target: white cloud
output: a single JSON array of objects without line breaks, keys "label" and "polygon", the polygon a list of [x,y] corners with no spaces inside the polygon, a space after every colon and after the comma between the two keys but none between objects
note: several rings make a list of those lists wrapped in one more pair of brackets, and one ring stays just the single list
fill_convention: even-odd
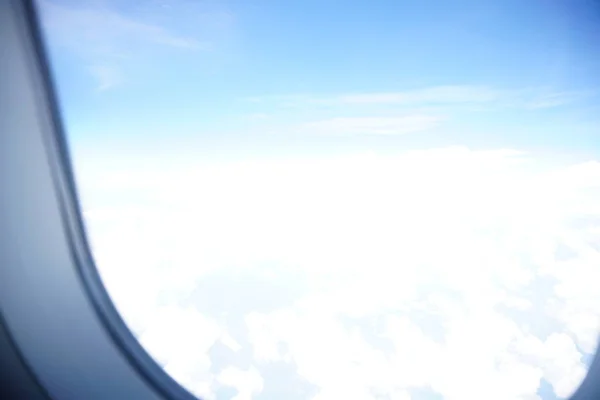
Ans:
[{"label": "white cloud", "polygon": [[114,67],[102,65],[98,65],[90,67],[90,72],[94,77],[98,84],[97,88],[100,92],[111,88],[120,84],[123,80],[123,76],[119,69]]},{"label": "white cloud", "polygon": [[529,336],[524,338],[516,344],[518,353],[524,356],[533,356],[535,364],[538,364],[543,372],[544,378],[552,385],[557,396],[562,398],[570,396],[577,388],[585,375],[585,368],[581,361],[581,355],[577,349],[571,337],[564,333],[553,333],[544,341],[534,337]]},{"label": "white cloud", "polygon": [[217,379],[221,384],[236,388],[238,392],[231,400],[251,400],[253,396],[261,392],[263,387],[263,379],[255,368],[251,368],[247,370],[243,370],[235,367],[228,367],[220,373]]},{"label": "white cloud", "polygon": [[558,333],[550,336],[544,344],[544,357],[547,361],[544,366],[546,379],[552,384],[556,394],[560,397],[568,397],[576,390],[585,375],[585,368],[580,359],[581,355],[577,349],[572,339],[567,335]]},{"label": "white cloud", "polygon": [[162,364],[179,363],[189,365],[205,362],[207,367],[211,365],[206,353],[209,347],[219,338],[220,330],[217,324],[193,309],[184,309],[172,306],[155,307],[151,320],[146,329],[141,335],[139,340],[150,353],[154,357]]},{"label": "white cloud", "polygon": [[227,333],[225,333],[223,337],[221,339],[222,343],[228,347],[235,352],[241,350],[242,346],[233,338]]},{"label": "white cloud", "polygon": [[[209,397],[219,385],[237,387],[239,400],[267,392],[270,382],[260,368],[275,362],[293,364],[298,375],[316,387],[314,399],[353,398],[375,399],[377,393],[408,400],[413,388],[428,387],[448,400],[491,399],[534,399],[542,377],[550,383],[558,396],[566,396],[576,388],[586,372],[580,357],[595,350],[600,324],[600,297],[592,284],[598,280],[599,226],[579,226],[581,217],[590,223],[600,216],[596,162],[541,168],[534,155],[511,150],[477,151],[457,147],[409,152],[393,156],[370,154],[329,159],[260,161],[189,167],[154,165],[164,173],[156,175],[153,169],[132,170],[119,182],[104,165],[93,165],[80,178],[98,210],[86,212],[94,254],[110,293],[127,322],[140,336],[142,344],[184,385]],[[288,304],[273,302],[270,309],[253,309],[254,296],[241,298],[244,314],[235,314],[233,306],[211,314],[204,304],[189,301],[196,284],[209,291],[211,274],[227,270],[232,281],[256,272],[262,264],[276,265],[257,280],[287,289],[304,287]],[[207,349],[219,340],[237,357],[251,352],[254,358],[212,374]],[[570,256],[562,259],[556,256],[557,243],[570,248]],[[125,182],[139,183],[125,198]],[[556,282],[544,290],[544,278]],[[242,295],[239,287],[226,296]],[[130,205],[113,205],[118,198]]]}]

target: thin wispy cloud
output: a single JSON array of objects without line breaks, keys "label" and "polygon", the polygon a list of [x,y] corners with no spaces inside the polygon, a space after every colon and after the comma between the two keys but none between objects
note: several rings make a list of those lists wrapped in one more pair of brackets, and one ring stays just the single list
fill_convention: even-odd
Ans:
[{"label": "thin wispy cloud", "polygon": [[542,95],[529,101],[525,104],[525,108],[534,109],[552,108],[570,104],[593,96],[595,93],[592,91],[586,90],[588,91],[577,91],[559,92]]},{"label": "thin wispy cloud", "polygon": [[337,135],[358,135],[362,134],[371,135],[398,135],[428,130],[439,125],[441,118],[437,116],[425,115],[409,115],[398,117],[357,117],[335,118],[308,123],[304,125],[302,129],[311,133],[319,133]]},{"label": "thin wispy cloud", "polygon": [[379,93],[371,93],[343,95],[331,100],[348,104],[407,104],[414,105],[444,103],[477,103],[494,101],[502,97],[502,92],[483,87],[469,86],[439,86],[403,92]]},{"label": "thin wispy cloud", "polygon": [[194,38],[178,35],[160,26],[134,19],[116,11],[91,5],[66,6],[57,4],[51,1],[46,0],[40,2],[41,11],[44,15],[43,20],[48,29],[52,30],[53,40],[60,40],[68,44],[83,48],[99,46],[117,46],[122,45],[119,40],[136,40],[180,48],[202,48],[207,45]]},{"label": "thin wispy cloud", "polygon": [[110,66],[100,65],[90,66],[89,70],[97,82],[97,90],[100,91],[108,90],[109,89],[120,84],[123,80],[123,76],[121,72],[116,68]]},{"label": "thin wispy cloud", "polygon": [[53,1],[44,0],[39,2],[44,27],[52,38],[52,45],[69,50],[93,66],[89,70],[91,75],[97,80],[97,90],[107,90],[123,82],[125,78],[122,68],[124,63],[137,57],[143,49],[148,46],[188,50],[208,50],[211,44],[192,37],[177,34],[164,27],[132,17],[108,8],[84,2],[80,4],[67,6]]},{"label": "thin wispy cloud", "polygon": [[514,89],[505,89],[488,86],[466,85],[445,85],[441,86],[433,86],[404,91],[352,93],[343,93],[326,96],[296,95],[256,96],[245,98],[246,102],[258,104],[269,104],[302,107],[334,106],[343,107],[390,106],[415,107],[474,106],[484,106],[500,108],[524,108],[528,109],[556,107],[579,101],[595,94],[591,91],[552,91],[528,88]]},{"label": "thin wispy cloud", "polygon": [[430,130],[441,127],[446,122],[455,118],[464,119],[466,115],[481,113],[512,112],[516,110],[530,112],[561,107],[584,101],[595,95],[594,91],[554,91],[540,88],[504,89],[491,86],[461,85],[446,85],[442,86],[432,86],[406,91],[384,92],[346,93],[326,95],[297,94],[247,97],[242,100],[257,113],[266,113],[285,116],[294,110],[294,119],[301,115],[305,121],[285,126],[287,131],[345,136],[356,135],[399,135]]}]

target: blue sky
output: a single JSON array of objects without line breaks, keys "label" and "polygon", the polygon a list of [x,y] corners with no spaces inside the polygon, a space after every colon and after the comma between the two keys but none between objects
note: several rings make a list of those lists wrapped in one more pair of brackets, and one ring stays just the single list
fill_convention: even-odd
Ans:
[{"label": "blue sky", "polygon": [[500,400],[548,400],[567,397],[577,387],[596,348],[600,322],[600,296],[593,284],[600,279],[600,79],[600,52],[600,7],[590,0],[408,1],[87,0],[38,0],[94,258],[113,301],[146,350],[184,387],[207,400],[291,399]]},{"label": "blue sky", "polygon": [[[112,1],[74,2],[44,0],[53,58],[65,113],[73,136],[80,139],[143,137],[152,142],[175,136],[215,154],[225,143],[232,153],[353,152],[364,149],[392,151],[446,145],[466,145],[478,148],[515,147],[548,151],[558,149],[589,155],[600,131],[598,98],[600,58],[595,49],[600,29],[598,9],[588,1],[454,1],[290,2],[268,1],[178,1],[118,2]],[[364,127],[342,135],[304,127],[318,122],[346,118],[372,118],[346,122]],[[386,121],[396,127],[385,135],[373,133],[382,118],[400,118],[413,115],[426,116],[427,121],[405,130],[406,121]]]}]

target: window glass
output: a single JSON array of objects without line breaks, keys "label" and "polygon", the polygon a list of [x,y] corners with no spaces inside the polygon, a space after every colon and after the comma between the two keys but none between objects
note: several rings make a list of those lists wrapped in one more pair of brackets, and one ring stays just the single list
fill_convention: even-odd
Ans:
[{"label": "window glass", "polygon": [[595,353],[600,325],[600,86],[600,14],[590,1],[409,1],[150,0],[140,1],[86,0],[38,0],[94,260],[113,302],[144,348],[184,387],[203,399],[324,400],[352,399],[455,400],[557,399],[567,397],[579,386]]}]

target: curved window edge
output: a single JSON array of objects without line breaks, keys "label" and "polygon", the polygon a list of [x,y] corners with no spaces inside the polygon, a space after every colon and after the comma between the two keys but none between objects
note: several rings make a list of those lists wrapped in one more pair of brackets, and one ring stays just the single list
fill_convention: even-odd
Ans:
[{"label": "curved window edge", "polygon": [[39,14],[34,0],[11,0],[6,4],[11,10],[20,34],[19,38],[27,60],[28,74],[36,91],[35,112],[49,123],[41,128],[41,138],[48,163],[65,235],[72,262],[86,296],[102,326],[126,360],[153,390],[165,398],[181,400],[198,400],[189,392],[164,371],[158,363],[148,354],[129,329],[114,305],[103,283],[96,267],[88,244],[67,143],[65,136],[59,107],[39,18]]}]

